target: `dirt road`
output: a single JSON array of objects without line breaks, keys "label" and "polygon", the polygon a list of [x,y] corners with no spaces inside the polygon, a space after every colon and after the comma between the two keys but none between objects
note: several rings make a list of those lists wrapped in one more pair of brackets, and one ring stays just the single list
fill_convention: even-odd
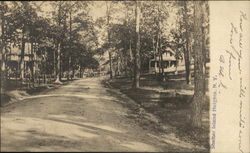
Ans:
[{"label": "dirt road", "polygon": [[86,79],[78,80],[47,93],[29,97],[5,107],[1,109],[1,151],[166,151],[175,151],[192,150],[192,146],[171,137],[166,137],[166,141],[140,127],[136,121],[127,117],[128,109],[124,107],[121,103],[127,102],[113,93],[111,94],[101,83],[101,78],[96,78],[92,79]]}]

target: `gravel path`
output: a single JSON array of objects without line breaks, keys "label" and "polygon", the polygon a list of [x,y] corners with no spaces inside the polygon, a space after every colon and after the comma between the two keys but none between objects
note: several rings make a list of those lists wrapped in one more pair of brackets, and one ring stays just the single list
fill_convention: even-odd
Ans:
[{"label": "gravel path", "polygon": [[74,81],[69,84],[42,95],[31,96],[5,107],[1,108],[1,151],[121,151],[148,151],[152,152],[167,151],[177,151],[192,150],[190,145],[170,137],[165,137],[165,140],[160,139],[159,137],[140,127],[136,121],[128,117],[128,108],[123,107],[121,103],[127,102],[110,92],[101,83],[101,78],[90,78]]}]

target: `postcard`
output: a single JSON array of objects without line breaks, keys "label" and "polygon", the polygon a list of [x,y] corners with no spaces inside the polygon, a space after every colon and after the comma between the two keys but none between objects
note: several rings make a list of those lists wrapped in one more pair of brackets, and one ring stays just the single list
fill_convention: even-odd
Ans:
[{"label": "postcard", "polygon": [[250,1],[208,1],[161,0],[149,1],[145,0],[123,1],[103,1],[1,1],[0,10],[0,62],[1,66],[0,119],[0,151],[65,152],[170,152],[243,153],[250,153],[249,117],[250,51]]}]

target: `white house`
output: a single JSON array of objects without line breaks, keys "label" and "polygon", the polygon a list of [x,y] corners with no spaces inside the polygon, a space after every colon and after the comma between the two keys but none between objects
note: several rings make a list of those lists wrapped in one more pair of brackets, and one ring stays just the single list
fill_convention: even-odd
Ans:
[{"label": "white house", "polygon": [[[21,47],[17,45],[15,45],[11,43],[8,47],[8,54],[6,55],[7,65],[8,66],[10,71],[14,72],[18,70],[19,70],[20,66],[21,52]],[[36,55],[36,53],[32,53],[31,50],[31,43],[26,42],[25,44],[24,55],[24,67],[25,71],[28,71],[32,64],[32,58],[33,56],[34,65],[34,69],[36,70],[40,69],[38,67],[38,62],[41,61],[41,58]]]},{"label": "white house", "polygon": [[[180,63],[182,65],[184,61],[185,60],[179,60],[178,62],[175,56],[175,52],[170,48],[168,47],[161,52],[163,52],[162,56],[163,60],[162,63],[164,68],[164,72],[175,72],[177,69],[177,61],[179,66]],[[159,73],[159,68],[160,62],[159,64],[160,59],[159,61],[159,56],[155,56],[157,57],[153,57],[153,59],[150,59],[149,64],[149,73],[152,73],[150,74],[157,72],[155,73]]]}]

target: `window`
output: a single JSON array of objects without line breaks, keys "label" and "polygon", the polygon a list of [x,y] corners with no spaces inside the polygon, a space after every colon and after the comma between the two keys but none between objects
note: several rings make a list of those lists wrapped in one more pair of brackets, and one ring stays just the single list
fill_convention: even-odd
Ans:
[{"label": "window", "polygon": [[150,66],[151,67],[155,67],[155,61],[151,61]]},{"label": "window", "polygon": [[163,61],[163,66],[164,68],[168,68],[169,66],[169,61]]}]

